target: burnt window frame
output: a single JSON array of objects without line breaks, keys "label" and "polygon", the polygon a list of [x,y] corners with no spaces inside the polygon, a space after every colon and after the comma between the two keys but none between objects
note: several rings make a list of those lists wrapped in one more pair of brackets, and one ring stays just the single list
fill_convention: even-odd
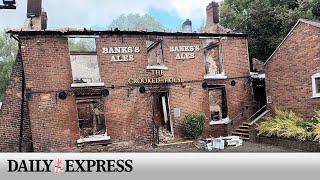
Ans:
[{"label": "burnt window frame", "polygon": [[[151,40],[153,39],[148,39],[145,41],[149,41],[154,42],[148,46],[147,47],[147,69],[151,69],[152,71],[152,69],[167,70],[167,69],[164,56],[163,44],[163,40],[161,39]],[[153,65],[149,64],[149,51],[150,51],[155,48],[159,46],[157,45],[160,45],[161,53],[162,64],[158,65]]]},{"label": "burnt window frame", "polygon": [[[111,140],[111,138],[108,134],[107,122],[105,121],[107,120],[105,115],[106,111],[105,103],[106,99],[100,95],[96,94],[88,94],[86,91],[84,94],[79,93],[79,94],[75,93],[76,102],[77,118],[77,122],[79,130],[79,138],[77,141],[78,144],[93,142],[102,142],[106,141]],[[80,122],[78,104],[81,103],[87,103],[84,101],[88,101],[88,103],[95,101],[100,101],[100,102],[103,107],[103,118],[104,122],[103,123],[104,129],[104,133],[99,134],[95,134],[87,136],[88,137],[83,137],[81,133],[82,129],[80,126]],[[92,128],[94,128],[94,125],[92,121]],[[84,102],[79,102],[79,101],[83,101]]]},{"label": "burnt window frame", "polygon": [[[227,90],[227,86],[223,84],[219,85],[208,85],[208,90],[207,88],[208,96],[208,101],[211,101],[210,100],[210,91],[219,90],[221,90],[221,101],[222,99],[221,108],[221,119],[217,120],[213,120],[211,117],[211,110],[210,113],[210,121],[213,122],[218,122],[223,120],[229,118],[229,110],[228,105]],[[210,106],[210,102],[209,102],[209,106]],[[222,100],[226,99],[225,100],[225,101]]]},{"label": "burnt window frame", "polygon": [[[99,37],[100,36],[92,35],[88,35],[90,36],[84,35],[74,35],[70,36],[66,36],[66,37],[68,40],[69,58],[71,64],[71,61],[71,57],[74,56],[82,56],[80,55],[87,56],[96,56],[96,59],[98,67],[98,71],[99,77],[98,76],[99,81],[97,82],[80,82],[80,79],[77,83],[73,76],[73,72],[72,63],[71,65],[72,75],[72,82],[71,86],[74,87],[83,87],[100,86],[104,86],[104,83],[102,82],[100,69],[101,65],[99,59],[97,45],[97,40]],[[89,51],[83,50],[75,51],[70,48],[70,40],[72,39],[94,39],[95,50],[91,51],[90,49]]]},{"label": "burnt window frame", "polygon": [[[211,41],[217,40],[217,42],[206,42],[206,46],[203,48],[204,52],[205,70],[206,75],[218,75],[223,76],[225,75],[224,60],[224,47],[223,42],[224,38],[218,37],[220,38],[207,38],[204,40],[213,40]],[[209,73],[207,68],[208,56],[208,51],[209,51],[214,48],[215,48],[218,47],[219,61],[219,66],[220,64],[219,70],[220,68],[220,73],[215,73],[217,74],[211,73]]]}]

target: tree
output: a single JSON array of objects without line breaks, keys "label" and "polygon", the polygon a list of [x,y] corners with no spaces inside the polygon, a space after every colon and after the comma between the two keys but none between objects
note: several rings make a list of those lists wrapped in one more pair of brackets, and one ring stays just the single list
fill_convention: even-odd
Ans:
[{"label": "tree", "polygon": [[272,53],[285,36],[286,36],[297,21],[301,18],[319,21],[320,15],[319,8],[320,10],[320,0],[233,0],[223,0],[221,7],[221,24],[226,27],[239,32],[245,32],[249,34],[249,47],[250,57],[259,59],[265,61]]},{"label": "tree", "polygon": [[117,28],[120,30],[138,30],[157,31],[165,31],[166,29],[163,25],[148,14],[143,15],[135,14],[127,14],[129,15],[122,14],[111,22],[111,24],[107,27],[110,28]]},{"label": "tree", "polygon": [[9,81],[12,70],[13,64],[14,64],[18,49],[18,47],[17,43],[14,39],[10,38],[8,34],[5,33],[5,31],[1,31],[3,32],[0,32],[0,101],[2,101],[4,97],[6,88]]},{"label": "tree", "polygon": [[247,29],[248,22],[252,4],[253,4],[254,0],[224,0],[221,5],[220,14],[221,24],[226,27],[232,30],[241,32],[245,32]]},{"label": "tree", "polygon": [[69,38],[69,47],[70,51],[76,51],[91,52],[96,51],[96,43],[94,38]]},{"label": "tree", "polygon": [[280,25],[273,8],[271,7],[270,2],[264,0],[262,1],[254,1],[252,5],[253,8],[250,10],[249,17],[247,24],[247,31],[250,35],[249,42],[249,50],[251,56],[258,59],[265,60],[269,57],[277,46],[281,41],[280,39],[281,25]]}]

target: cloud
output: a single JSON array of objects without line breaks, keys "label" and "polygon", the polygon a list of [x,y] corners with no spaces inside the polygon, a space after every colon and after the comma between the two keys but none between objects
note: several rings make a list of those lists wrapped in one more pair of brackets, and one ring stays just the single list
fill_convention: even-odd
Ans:
[{"label": "cloud", "polygon": [[[150,9],[156,9],[161,10],[182,19],[186,19],[188,18],[197,21],[201,20],[205,18],[205,7],[213,0],[134,0],[59,0],[43,0],[43,9],[48,12],[48,24],[49,28],[74,27],[90,27],[98,25],[104,27],[108,24],[115,18],[121,14],[136,13],[143,14],[147,13]],[[17,0],[17,4],[18,6],[16,10],[0,10],[0,29],[7,28],[18,28],[22,26],[26,16],[26,4],[27,0]]]}]

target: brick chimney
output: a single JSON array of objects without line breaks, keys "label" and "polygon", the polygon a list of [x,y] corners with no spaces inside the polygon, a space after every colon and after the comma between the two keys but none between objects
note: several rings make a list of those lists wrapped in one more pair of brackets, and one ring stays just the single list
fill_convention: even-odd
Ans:
[{"label": "brick chimney", "polygon": [[42,11],[42,0],[28,0],[27,9],[27,18],[22,29],[27,31],[30,30],[35,31],[39,30],[43,30],[47,29],[47,13],[44,11]]},{"label": "brick chimney", "polygon": [[208,5],[206,11],[207,9],[207,23],[215,24],[219,23],[219,4],[216,2],[214,1],[212,2]]},{"label": "brick chimney", "polygon": [[207,18],[206,27],[207,31],[211,33],[220,33],[225,32],[225,30],[219,23],[219,3],[214,1],[207,6],[206,10],[207,14]]},{"label": "brick chimney", "polygon": [[192,33],[192,24],[191,20],[187,19],[182,25],[182,32],[185,33]]}]

